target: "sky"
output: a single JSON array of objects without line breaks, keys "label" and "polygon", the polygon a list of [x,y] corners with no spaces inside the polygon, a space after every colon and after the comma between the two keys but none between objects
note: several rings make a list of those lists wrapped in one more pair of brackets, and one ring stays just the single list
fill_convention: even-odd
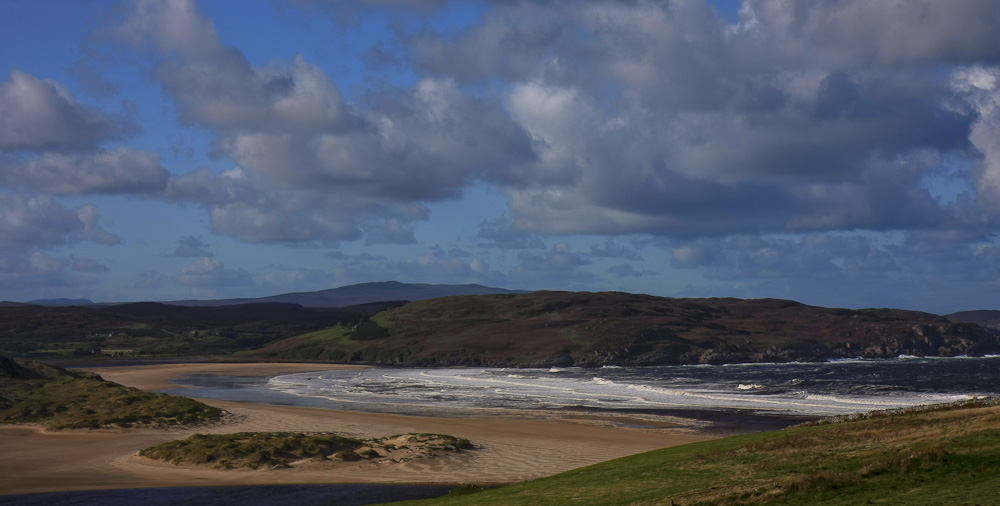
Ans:
[{"label": "sky", "polygon": [[482,285],[527,290],[622,291],[674,297],[784,298],[827,307],[893,307],[938,313],[1000,307],[1000,2],[990,0],[660,0],[352,0],[88,0],[0,0],[0,301],[64,297],[109,302],[247,297],[324,289],[372,281]]}]

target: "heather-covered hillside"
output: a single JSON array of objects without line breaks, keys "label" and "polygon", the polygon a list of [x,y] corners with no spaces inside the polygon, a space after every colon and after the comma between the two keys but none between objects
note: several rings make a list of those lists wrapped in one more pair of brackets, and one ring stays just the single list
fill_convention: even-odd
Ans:
[{"label": "heather-covered hillside", "polygon": [[272,344],[246,356],[261,359],[325,360],[425,366],[456,365],[527,366],[536,365],[580,366],[812,361],[841,357],[887,358],[902,355],[936,356],[977,355],[1000,352],[999,340],[977,324],[956,322],[928,313],[888,309],[847,310],[817,307],[786,300],[764,299],[677,299],[613,292],[545,292],[451,297],[420,301],[389,309],[364,322],[301,335]]},{"label": "heather-covered hillside", "polygon": [[198,357],[222,355],[263,346],[269,343],[304,333],[363,318],[401,302],[376,303],[342,308],[309,308],[287,303],[264,303],[217,307],[185,307],[145,302],[104,307],[46,307],[34,305],[0,306],[0,352],[18,356],[48,359],[74,357],[98,358],[103,356],[154,357]]}]

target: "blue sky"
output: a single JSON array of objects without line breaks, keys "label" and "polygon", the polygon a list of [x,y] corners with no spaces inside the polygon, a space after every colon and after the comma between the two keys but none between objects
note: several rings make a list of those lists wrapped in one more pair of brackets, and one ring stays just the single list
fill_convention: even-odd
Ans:
[{"label": "blue sky", "polygon": [[0,301],[64,297],[109,301],[250,297],[384,280],[431,283],[477,283],[508,288],[637,292],[676,297],[778,297],[827,306],[909,308],[939,313],[1000,306],[1000,248],[997,243],[1000,188],[1000,5],[989,0],[887,2],[762,0],[607,1],[283,0],[0,1]]}]

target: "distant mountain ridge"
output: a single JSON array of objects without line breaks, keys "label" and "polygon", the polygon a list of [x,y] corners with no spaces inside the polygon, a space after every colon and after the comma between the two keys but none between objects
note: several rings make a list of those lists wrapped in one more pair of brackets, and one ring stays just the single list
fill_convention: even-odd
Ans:
[{"label": "distant mountain ridge", "polygon": [[258,298],[247,298],[204,300],[182,300],[162,302],[164,304],[186,306],[216,306],[239,305],[251,303],[291,303],[311,308],[345,307],[376,302],[395,301],[417,301],[449,296],[468,295],[486,295],[528,293],[522,290],[511,290],[474,284],[457,285],[437,284],[410,284],[393,281],[364,283],[311,292],[294,292]]}]

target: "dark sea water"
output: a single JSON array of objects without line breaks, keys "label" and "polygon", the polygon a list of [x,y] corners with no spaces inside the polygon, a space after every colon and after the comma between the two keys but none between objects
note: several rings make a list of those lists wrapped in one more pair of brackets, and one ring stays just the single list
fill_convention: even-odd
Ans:
[{"label": "dark sea water", "polygon": [[970,358],[903,358],[888,360],[849,360],[821,363],[756,364],[583,369],[378,368],[291,374],[268,379],[209,375],[190,375],[177,382],[195,388],[170,391],[188,396],[361,411],[466,416],[503,409],[536,410],[562,410],[571,409],[616,413],[743,413],[768,417],[813,418],[933,403],[953,402],[979,396],[1000,395],[1000,357]]},{"label": "dark sea water", "polygon": [[287,485],[208,487],[184,487],[81,491],[9,495],[0,495],[0,506],[180,506],[249,506],[329,506],[360,506],[394,501],[433,498],[446,494],[452,488],[441,486],[386,485],[338,485]]}]

